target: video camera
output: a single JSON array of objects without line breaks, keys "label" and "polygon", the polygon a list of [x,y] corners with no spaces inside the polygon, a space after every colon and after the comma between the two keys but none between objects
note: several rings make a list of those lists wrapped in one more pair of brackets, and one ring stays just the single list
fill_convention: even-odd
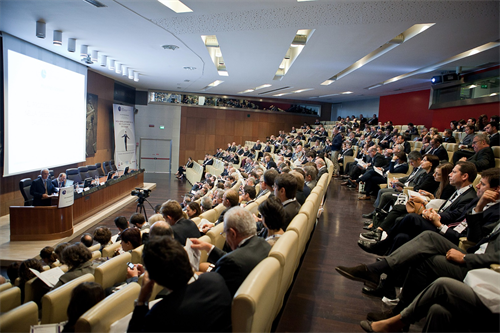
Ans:
[{"label": "video camera", "polygon": [[132,196],[137,196],[138,198],[138,202],[141,204],[149,197],[151,190],[148,189],[136,188],[131,193]]}]

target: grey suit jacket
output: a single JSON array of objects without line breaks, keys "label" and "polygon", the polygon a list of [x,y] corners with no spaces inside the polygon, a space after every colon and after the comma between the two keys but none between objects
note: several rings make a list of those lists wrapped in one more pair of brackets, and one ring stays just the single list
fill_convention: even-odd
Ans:
[{"label": "grey suit jacket", "polygon": [[[416,173],[416,174],[412,179],[409,185],[409,186],[413,187],[415,184],[419,183],[420,179],[426,175],[426,171],[424,169],[420,168]],[[409,176],[403,177],[398,180],[402,183],[404,183],[403,184],[407,182],[411,175],[411,173]]]}]

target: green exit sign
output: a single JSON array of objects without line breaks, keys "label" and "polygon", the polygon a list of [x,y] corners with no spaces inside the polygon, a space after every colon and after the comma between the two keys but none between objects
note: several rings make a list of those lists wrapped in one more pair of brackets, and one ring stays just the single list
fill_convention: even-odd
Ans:
[{"label": "green exit sign", "polygon": [[162,125],[161,125],[158,127],[162,130],[163,130],[166,128]]},{"label": "green exit sign", "polygon": [[488,85],[486,84],[482,84],[481,87],[483,89],[487,89],[488,87]]}]

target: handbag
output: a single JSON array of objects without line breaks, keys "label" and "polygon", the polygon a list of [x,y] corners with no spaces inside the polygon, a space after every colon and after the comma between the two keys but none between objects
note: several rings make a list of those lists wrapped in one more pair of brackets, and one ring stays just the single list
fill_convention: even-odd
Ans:
[{"label": "handbag", "polygon": [[409,199],[406,204],[406,209],[408,213],[414,213],[419,215],[423,214],[422,213],[425,209],[425,205],[421,203],[414,202],[413,199]]}]

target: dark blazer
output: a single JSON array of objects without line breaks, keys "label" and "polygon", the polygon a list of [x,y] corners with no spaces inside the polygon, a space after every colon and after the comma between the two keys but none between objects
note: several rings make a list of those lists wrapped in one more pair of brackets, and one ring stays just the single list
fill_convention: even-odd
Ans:
[{"label": "dark blazer", "polygon": [[500,134],[497,132],[489,137],[490,141],[490,147],[495,146],[500,146]]},{"label": "dark blazer", "polygon": [[200,238],[200,232],[196,224],[192,221],[187,219],[181,218],[171,227],[174,233],[174,238],[181,243],[182,246],[185,246],[187,238]]},{"label": "dark blazer", "polygon": [[92,264],[92,261],[88,261],[75,268],[71,268],[68,272],[60,276],[59,280],[56,284],[53,289],[57,288],[62,285],[72,280],[84,275],[88,273],[94,274],[95,268]]},{"label": "dark blazer", "polygon": [[480,172],[495,167],[495,159],[493,151],[490,147],[485,147],[467,159],[467,161],[469,161],[475,164],[478,172]]},{"label": "dark blazer", "polygon": [[[452,211],[460,208],[466,205],[476,198],[477,198],[477,195],[475,190],[473,186],[471,186],[456,199],[454,200],[452,204],[445,209],[440,215],[447,212],[451,212]],[[446,201],[439,209],[439,211],[446,205]]]},{"label": "dark blazer", "polygon": [[211,159],[207,160],[203,163],[204,166],[209,165],[213,165],[214,162],[212,157]]},{"label": "dark blazer", "polygon": [[434,177],[432,173],[428,173],[424,171],[424,172],[417,182],[415,183],[414,188],[413,190],[416,191],[423,190],[427,191],[431,193],[435,193],[435,192],[439,186],[439,183],[435,181]]},{"label": "dark blazer", "polygon": [[256,150],[261,150],[262,146],[261,144],[254,144],[253,149]]},{"label": "dark blazer", "polygon": [[327,173],[328,171],[327,167],[325,166],[323,167],[322,168],[318,170],[317,180],[319,180],[323,174]]},{"label": "dark blazer", "polygon": [[215,264],[214,271],[220,274],[224,279],[232,297],[248,275],[258,263],[267,257],[271,248],[271,246],[263,239],[256,236],[253,236],[238,248],[228,253],[224,252],[215,246],[208,257],[208,261]]},{"label": "dark blazer", "polygon": [[420,168],[421,169],[415,169],[415,167],[410,175],[400,178],[399,181],[404,184],[405,183],[409,180],[411,175],[415,174],[411,180],[409,184],[409,186],[413,186],[419,182],[421,178],[426,176],[426,172],[424,169]]},{"label": "dark blazer", "polygon": [[436,149],[432,149],[431,151],[432,155],[434,155],[438,157],[440,161],[445,160],[445,161],[449,161],[448,153],[447,152],[445,148],[441,145]]},{"label": "dark blazer", "polygon": [[404,151],[407,155],[408,154],[411,152],[411,147],[409,142],[405,141],[404,140],[403,147],[404,147]]},{"label": "dark blazer", "polygon": [[283,230],[287,230],[286,229],[292,220],[298,213],[301,207],[300,203],[296,200],[286,204],[284,207],[285,213],[285,217]]},{"label": "dark blazer", "polygon": [[277,168],[277,167],[276,163],[272,160],[271,160],[267,163],[266,168],[268,170],[272,168],[278,169]]},{"label": "dark blazer", "polygon": [[197,280],[187,285],[183,288],[174,291],[168,294],[163,291],[158,294],[157,298],[164,298],[149,310],[147,306],[136,306],[128,327],[128,332],[231,332],[231,306],[232,298],[221,275],[216,273],[207,273],[199,276]]},{"label": "dark blazer", "polygon": [[454,136],[449,136],[451,137],[444,137],[443,140],[445,143],[456,143],[456,140]]},{"label": "dark blazer", "polygon": [[64,187],[66,183],[66,182],[65,180],[62,184],[62,186],[59,186],[58,178],[56,178],[52,180],[52,183],[54,187]]},{"label": "dark blazer", "polygon": [[[39,177],[35,179],[32,183],[30,190],[30,193],[33,197],[33,205],[35,206],[50,205],[51,201],[50,199],[44,200],[42,200],[42,195],[45,194],[45,187],[42,179],[39,175]],[[52,194],[56,192],[55,188],[52,182],[49,178],[46,183],[47,185],[47,194]]]}]

